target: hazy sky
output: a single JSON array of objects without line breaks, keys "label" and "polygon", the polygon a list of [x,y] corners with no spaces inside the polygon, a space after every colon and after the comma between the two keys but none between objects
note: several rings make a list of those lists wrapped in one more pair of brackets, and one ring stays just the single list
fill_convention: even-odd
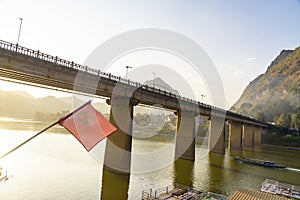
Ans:
[{"label": "hazy sky", "polygon": [[[20,22],[19,17],[23,18],[22,30],[19,44],[23,46],[74,61],[81,64],[97,46],[114,36],[124,32],[142,28],[156,28],[172,30],[188,37],[196,42],[203,48],[214,63],[222,79],[226,97],[226,104],[233,104],[239,97],[249,82],[260,74],[265,72],[270,63],[282,49],[293,49],[300,45],[300,0],[251,0],[247,1],[229,0],[225,1],[219,0],[194,0],[127,0],[110,1],[76,0],[69,1],[53,0],[49,1],[33,0],[0,0],[0,39],[11,42],[16,44]],[[125,68],[121,68],[122,73],[125,73]]]}]

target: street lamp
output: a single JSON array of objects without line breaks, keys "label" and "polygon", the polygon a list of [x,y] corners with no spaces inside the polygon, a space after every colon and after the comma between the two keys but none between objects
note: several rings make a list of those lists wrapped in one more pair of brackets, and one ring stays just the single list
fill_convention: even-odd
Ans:
[{"label": "street lamp", "polygon": [[204,97],[207,95],[202,94],[201,93],[201,99],[203,100],[201,100],[203,103]]},{"label": "street lamp", "polygon": [[126,79],[129,79],[127,78],[128,74],[128,70],[132,68],[133,67],[127,66],[126,67]]},{"label": "street lamp", "polygon": [[155,81],[156,75],[153,71],[153,76],[154,76],[153,81],[153,85],[155,88]]},{"label": "street lamp", "polygon": [[21,30],[22,24],[22,20],[24,19],[20,18],[18,19],[20,19],[20,23],[18,36],[17,45],[18,45],[20,37]]}]

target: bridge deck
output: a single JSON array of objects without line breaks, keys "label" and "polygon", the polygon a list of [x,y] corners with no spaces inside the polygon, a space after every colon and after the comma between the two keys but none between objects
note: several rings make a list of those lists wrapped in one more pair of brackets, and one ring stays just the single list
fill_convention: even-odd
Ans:
[{"label": "bridge deck", "polygon": [[[129,80],[98,70],[69,61],[33,50],[0,40],[0,76],[11,79],[17,80],[49,87],[58,88],[69,91],[77,90],[77,92],[110,98],[114,91],[116,85],[118,85],[119,93],[123,96],[137,100],[139,103],[149,105],[159,105],[165,108],[179,112],[183,110],[192,111],[197,111],[197,114],[211,118],[215,117],[247,124],[264,127],[268,127],[270,125],[252,118],[228,111],[197,101],[177,95],[167,91],[162,90]],[[84,80],[78,84],[78,78]]]}]

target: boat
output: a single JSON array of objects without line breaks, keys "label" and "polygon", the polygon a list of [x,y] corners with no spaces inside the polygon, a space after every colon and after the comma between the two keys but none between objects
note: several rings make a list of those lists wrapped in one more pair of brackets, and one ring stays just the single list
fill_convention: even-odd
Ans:
[{"label": "boat", "polygon": [[280,182],[276,180],[267,179],[262,183],[261,190],[262,192],[266,192],[268,193],[280,195],[285,196],[289,198],[300,199],[300,186],[288,184],[289,183]]},{"label": "boat", "polygon": [[252,158],[247,158],[240,156],[234,156],[234,160],[240,162],[240,163],[244,163],[256,165],[261,166],[272,168],[276,168],[283,169],[287,167],[288,166],[278,165],[274,162],[272,161],[261,160]]},{"label": "boat", "polygon": [[2,171],[3,169],[0,165],[0,182],[4,181],[5,183],[8,179],[7,173],[7,169],[6,172],[4,175]]},{"label": "boat", "polygon": [[3,172],[4,170],[0,165],[0,183],[4,182],[2,183],[4,183],[10,179],[10,178],[14,176],[11,175],[8,175],[7,170],[5,170],[5,173]]}]

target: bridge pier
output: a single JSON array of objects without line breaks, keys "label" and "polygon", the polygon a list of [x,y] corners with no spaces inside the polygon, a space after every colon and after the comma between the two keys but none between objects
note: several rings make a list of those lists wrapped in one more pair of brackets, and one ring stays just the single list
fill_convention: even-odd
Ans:
[{"label": "bridge pier", "polygon": [[111,104],[110,117],[110,122],[118,129],[115,133],[108,136],[106,145],[104,161],[104,169],[110,171],[120,174],[129,174],[131,166],[131,154],[132,142],[133,114],[133,110],[134,104],[130,98],[114,98],[112,102],[108,101],[107,103]]},{"label": "bridge pier", "polygon": [[229,148],[232,149],[241,149],[242,147],[242,124],[237,122],[230,122],[228,145]]},{"label": "bridge pier", "polygon": [[248,147],[253,147],[254,145],[254,133],[253,126],[244,124],[243,127],[242,140],[243,146]]},{"label": "bridge pier", "polygon": [[210,152],[221,153],[225,154],[225,123],[224,119],[217,118],[213,118],[210,122],[209,131],[208,148]]},{"label": "bridge pier", "polygon": [[190,160],[194,161],[195,159],[195,115],[199,115],[194,112],[190,111],[180,111],[182,112],[177,112],[177,127],[176,142],[175,155],[175,159],[181,158],[182,159]]},{"label": "bridge pier", "polygon": [[254,130],[254,146],[260,146],[261,145],[261,141],[262,129],[261,127],[255,127]]}]

